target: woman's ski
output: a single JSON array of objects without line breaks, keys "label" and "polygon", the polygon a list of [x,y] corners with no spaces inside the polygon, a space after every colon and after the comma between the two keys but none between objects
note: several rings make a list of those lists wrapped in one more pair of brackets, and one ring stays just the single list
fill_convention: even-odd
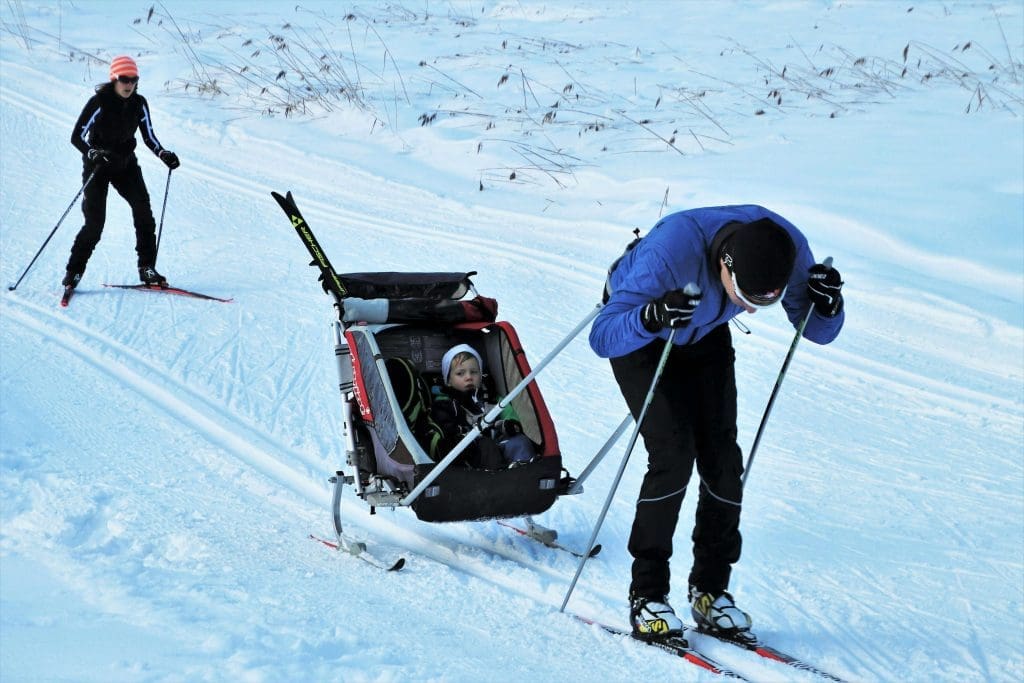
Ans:
[{"label": "woman's ski", "polygon": [[[188,290],[176,287],[139,284],[135,285],[119,284],[110,284],[104,283],[104,287],[160,292],[175,295],[227,303],[232,302],[233,298],[221,298]],[[62,302],[62,305],[67,305]]]}]

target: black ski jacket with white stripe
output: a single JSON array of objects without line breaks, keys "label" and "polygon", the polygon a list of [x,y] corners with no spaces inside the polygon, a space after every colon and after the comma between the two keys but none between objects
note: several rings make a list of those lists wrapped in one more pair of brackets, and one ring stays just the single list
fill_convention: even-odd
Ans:
[{"label": "black ski jacket with white stripe", "polygon": [[90,149],[103,149],[112,153],[114,162],[120,161],[122,165],[126,165],[137,145],[134,132],[139,131],[145,144],[157,156],[163,149],[154,133],[148,103],[144,97],[135,92],[126,99],[116,94],[112,83],[101,86],[94,96],[89,99],[77,120],[71,138],[72,144],[82,152],[84,161],[88,164],[87,154]]}]

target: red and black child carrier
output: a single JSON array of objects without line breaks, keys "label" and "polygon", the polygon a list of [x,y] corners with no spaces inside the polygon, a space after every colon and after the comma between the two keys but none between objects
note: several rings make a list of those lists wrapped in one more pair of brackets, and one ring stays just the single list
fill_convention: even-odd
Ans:
[{"label": "red and black child carrier", "polygon": [[[410,506],[421,520],[435,522],[517,517],[538,514],[548,509],[560,495],[568,493],[573,481],[564,470],[554,425],[513,325],[496,319],[497,302],[477,295],[469,277],[475,273],[336,273],[290,197],[273,193],[312,255],[325,291],[335,297],[338,316],[334,326],[349,476],[339,471],[335,477],[334,513],[336,530],[341,537],[339,506],[342,486],[349,483],[372,508]],[[469,344],[482,358],[490,395],[503,398],[447,452],[438,451],[439,436],[430,419],[431,386],[442,384],[441,360],[447,350],[458,344]],[[537,454],[531,461],[497,469],[482,469],[466,465],[465,453],[486,436],[501,410],[510,404]]]}]

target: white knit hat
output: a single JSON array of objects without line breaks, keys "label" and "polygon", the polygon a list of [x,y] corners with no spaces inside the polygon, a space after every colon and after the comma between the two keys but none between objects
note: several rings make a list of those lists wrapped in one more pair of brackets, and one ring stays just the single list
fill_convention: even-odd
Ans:
[{"label": "white knit hat", "polygon": [[450,367],[452,360],[460,353],[468,353],[476,358],[482,372],[483,368],[483,362],[479,353],[472,347],[467,344],[459,344],[449,349],[443,356],[441,365],[442,375],[442,380],[447,384]]}]

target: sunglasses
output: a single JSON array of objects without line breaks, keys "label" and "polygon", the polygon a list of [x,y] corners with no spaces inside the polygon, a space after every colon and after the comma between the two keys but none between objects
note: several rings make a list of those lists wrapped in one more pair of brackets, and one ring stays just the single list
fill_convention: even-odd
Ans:
[{"label": "sunglasses", "polygon": [[131,77],[122,75],[117,77],[117,81],[123,84],[137,84],[139,80],[138,76]]},{"label": "sunglasses", "polygon": [[752,307],[761,308],[770,306],[781,300],[786,291],[786,287],[757,294],[751,294],[743,291],[738,284],[735,273],[731,266],[732,260],[730,256],[725,255],[726,266],[729,271],[735,292],[741,300]]}]

